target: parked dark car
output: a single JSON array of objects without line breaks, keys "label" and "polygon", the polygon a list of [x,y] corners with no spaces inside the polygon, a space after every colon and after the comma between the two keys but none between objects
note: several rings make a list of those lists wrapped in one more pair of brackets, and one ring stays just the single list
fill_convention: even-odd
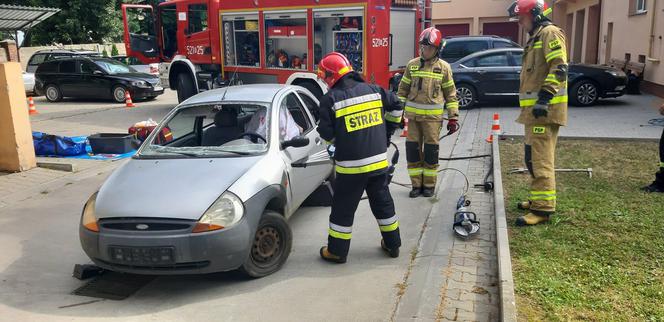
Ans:
[{"label": "parked dark car", "polygon": [[[519,48],[504,48],[488,50],[469,55],[451,64],[460,104],[460,108],[470,108],[479,102],[484,102],[507,98],[512,99],[518,98],[523,49]],[[624,72],[606,66],[579,64],[569,64],[568,85],[569,101],[572,105],[587,106],[594,104],[601,98],[619,97],[624,94],[627,78]]]},{"label": "parked dark car", "polygon": [[454,36],[445,38],[446,45],[440,54],[440,58],[444,59],[447,63],[452,63],[466,56],[483,50],[501,48],[520,48],[520,45],[508,39],[497,36],[490,36]]},{"label": "parked dark car", "polygon": [[40,50],[36,52],[31,56],[29,60],[26,68],[26,72],[31,73],[35,73],[39,65],[39,64],[56,59],[67,58],[78,56],[101,57],[101,54],[95,51],[79,50],[55,49],[49,49],[47,50]]},{"label": "parked dark car", "polygon": [[164,93],[164,89],[159,86],[159,77],[144,73],[140,73],[129,66],[115,60],[107,58],[78,57],[55,60],[41,64],[36,71],[36,85],[35,89],[39,95],[45,95],[48,100],[52,102],[58,101],[65,97],[96,98],[110,98],[118,102],[124,102],[127,90],[131,95],[132,99],[152,99]]}]

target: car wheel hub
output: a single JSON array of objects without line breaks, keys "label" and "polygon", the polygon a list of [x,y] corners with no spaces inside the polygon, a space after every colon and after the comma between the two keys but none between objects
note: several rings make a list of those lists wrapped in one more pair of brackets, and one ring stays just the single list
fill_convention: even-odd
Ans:
[{"label": "car wheel hub", "polygon": [[262,263],[266,263],[271,261],[275,256],[279,254],[280,250],[280,237],[278,232],[275,228],[271,227],[264,227],[259,230],[256,234],[252,248],[252,256],[256,262]]},{"label": "car wheel hub", "polygon": [[462,107],[466,107],[467,106],[472,102],[473,98],[472,92],[468,88],[462,87],[458,89],[457,94],[460,106]]},{"label": "car wheel hub", "polygon": [[595,101],[597,94],[596,87],[591,84],[583,84],[579,89],[578,94],[578,98],[581,103],[585,104],[589,104]]},{"label": "car wheel hub", "polygon": [[125,90],[121,88],[117,88],[115,91],[114,95],[116,99],[117,100],[119,101],[124,100],[125,96]]},{"label": "car wheel hub", "polygon": [[49,87],[46,94],[49,99],[53,100],[57,98],[57,92],[53,87]]}]

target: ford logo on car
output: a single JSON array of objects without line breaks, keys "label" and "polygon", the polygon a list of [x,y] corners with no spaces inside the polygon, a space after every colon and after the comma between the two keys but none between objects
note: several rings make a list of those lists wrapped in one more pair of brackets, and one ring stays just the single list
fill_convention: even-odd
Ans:
[{"label": "ford logo on car", "polygon": [[139,230],[146,230],[150,227],[146,224],[137,224],[136,227]]}]

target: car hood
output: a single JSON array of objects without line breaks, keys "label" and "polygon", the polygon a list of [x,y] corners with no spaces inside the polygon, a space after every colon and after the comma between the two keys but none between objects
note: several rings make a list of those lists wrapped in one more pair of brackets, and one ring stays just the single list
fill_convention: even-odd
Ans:
[{"label": "car hood", "polygon": [[159,79],[159,77],[151,74],[136,72],[138,73],[131,73],[113,74],[109,76],[111,76],[128,80],[139,80],[146,81],[150,82]]},{"label": "car hood", "polygon": [[109,218],[132,217],[164,218],[198,220],[215,200],[262,158],[262,156],[250,157],[201,159],[175,159],[149,160],[133,159],[114,172],[102,186],[98,194],[95,211],[98,219]]}]

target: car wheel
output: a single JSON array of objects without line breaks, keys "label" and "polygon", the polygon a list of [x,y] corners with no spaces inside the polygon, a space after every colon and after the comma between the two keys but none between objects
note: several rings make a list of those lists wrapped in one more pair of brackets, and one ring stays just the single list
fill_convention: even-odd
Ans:
[{"label": "car wheel", "polygon": [[469,109],[473,108],[477,99],[477,95],[475,90],[472,86],[465,84],[461,84],[456,87],[457,93],[457,97],[459,104],[459,109]]},{"label": "car wheel", "polygon": [[178,102],[180,103],[192,96],[196,94],[195,91],[196,91],[192,77],[188,73],[184,72],[177,75],[177,90]]},{"label": "car wheel", "polygon": [[51,85],[47,85],[44,91],[46,97],[49,102],[57,102],[62,100],[62,95],[59,89],[56,85],[50,84]]},{"label": "car wheel", "polygon": [[573,105],[584,106],[590,106],[596,103],[599,97],[599,93],[598,86],[593,82],[589,80],[582,80],[574,85],[570,93],[571,98],[571,102]]},{"label": "car wheel", "polygon": [[120,103],[124,103],[125,101],[127,89],[123,86],[119,85],[112,88],[112,95],[115,102]]},{"label": "car wheel", "polygon": [[292,232],[284,217],[273,211],[264,211],[252,242],[250,253],[244,264],[240,267],[240,271],[251,277],[256,278],[264,277],[277,271],[281,268],[287,259],[291,250],[292,244]]}]

